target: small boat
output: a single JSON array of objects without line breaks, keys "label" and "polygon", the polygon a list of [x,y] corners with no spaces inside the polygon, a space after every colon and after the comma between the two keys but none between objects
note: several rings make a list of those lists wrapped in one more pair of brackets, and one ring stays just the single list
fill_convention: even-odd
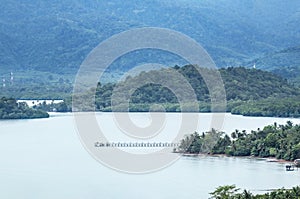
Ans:
[{"label": "small boat", "polygon": [[286,165],[286,171],[294,171],[294,165],[290,164],[292,165]]},{"label": "small boat", "polygon": [[294,163],[296,167],[300,167],[300,159],[296,159],[295,161],[294,159]]}]

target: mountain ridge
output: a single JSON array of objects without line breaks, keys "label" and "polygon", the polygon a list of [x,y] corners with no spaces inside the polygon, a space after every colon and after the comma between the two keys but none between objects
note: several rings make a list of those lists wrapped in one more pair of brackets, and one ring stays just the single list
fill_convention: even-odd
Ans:
[{"label": "mountain ridge", "polygon": [[[183,33],[194,39],[205,48],[219,67],[253,65],[255,61],[269,53],[273,53],[291,47],[300,45],[300,29],[298,25],[300,18],[300,2],[292,0],[287,3],[269,0],[261,2],[253,0],[241,2],[237,0],[229,1],[188,1],[184,0],[174,1],[164,0],[166,1],[150,0],[141,1],[135,0],[126,0],[121,2],[114,0],[110,1],[78,0],[51,1],[47,0],[41,1],[2,0],[0,18],[0,74],[9,71],[19,71],[34,70],[41,74],[65,75],[72,81],[80,65],[91,50],[101,42],[115,34],[134,28],[154,26],[172,29]],[[165,65],[174,65],[174,60],[171,64],[169,55],[161,54],[166,57]],[[118,63],[121,72],[128,70],[127,66],[123,67],[122,63]],[[137,59],[137,65],[144,55],[141,54]],[[260,67],[270,69],[275,68],[269,65]],[[150,61],[158,61],[152,56]],[[28,79],[32,78],[28,72]]]}]

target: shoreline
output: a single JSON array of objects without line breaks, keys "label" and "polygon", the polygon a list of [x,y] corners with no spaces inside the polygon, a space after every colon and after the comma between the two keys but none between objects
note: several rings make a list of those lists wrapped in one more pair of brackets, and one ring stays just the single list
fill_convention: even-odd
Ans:
[{"label": "shoreline", "polygon": [[243,158],[254,159],[261,160],[265,160],[266,162],[273,163],[273,162],[283,164],[293,164],[294,166],[294,161],[290,161],[282,159],[277,159],[273,157],[266,157],[248,156],[232,156],[224,154],[213,154],[201,153],[197,154],[185,153],[181,153],[180,152],[181,156],[190,157],[206,157],[204,156],[213,157],[228,157]]}]

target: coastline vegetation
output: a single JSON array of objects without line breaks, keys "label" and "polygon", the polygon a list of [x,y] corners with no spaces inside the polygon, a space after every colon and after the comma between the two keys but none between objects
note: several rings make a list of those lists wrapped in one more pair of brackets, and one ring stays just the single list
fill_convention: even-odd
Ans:
[{"label": "coastline vegetation", "polygon": [[197,132],[187,135],[182,139],[178,148],[174,149],[174,152],[196,154],[200,153],[215,154],[225,154],[229,156],[243,156],[266,157],[272,157],[289,161],[293,161],[300,158],[300,124],[293,125],[289,120],[285,125],[277,125],[277,123],[265,127],[249,133],[237,130],[231,133],[231,136],[222,132],[217,131],[213,129],[211,131],[200,134]]},{"label": "coastline vegetation", "polygon": [[17,101],[16,100],[12,98],[8,98],[2,97],[0,100],[0,119],[27,119],[44,118],[48,118],[49,116],[50,115],[46,112],[42,110],[38,110],[28,107],[28,106],[25,102],[17,103]]}]

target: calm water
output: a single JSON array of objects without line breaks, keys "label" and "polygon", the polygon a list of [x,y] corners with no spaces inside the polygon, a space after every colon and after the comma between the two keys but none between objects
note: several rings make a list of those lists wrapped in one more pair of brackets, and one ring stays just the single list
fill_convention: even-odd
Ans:
[{"label": "calm water", "polygon": [[[70,198],[74,199],[91,198],[193,198],[208,198],[210,192],[220,185],[235,184],[239,187],[255,191],[284,187],[290,187],[300,184],[300,171],[286,172],[283,164],[267,162],[263,160],[244,158],[212,157],[182,157],[172,165],[162,170],[150,174],[135,175],[122,173],[109,169],[96,161],[85,151],[80,142],[75,127],[73,118],[71,114],[57,114],[48,119],[30,120],[0,121],[0,198],[13,199],[41,199],[63,199]],[[235,116],[226,113],[225,121],[222,130],[230,133],[236,129],[254,130],[268,124],[276,123],[283,124],[290,119],[276,118],[259,118]],[[99,125],[103,128],[115,133],[111,139],[119,136],[115,125],[113,121],[111,113],[97,114]],[[167,114],[167,121],[173,125],[166,124],[167,131],[172,131],[177,127],[179,114]],[[201,122],[198,131],[209,130],[211,114],[200,114]],[[146,126],[150,115],[138,113],[131,114],[134,121]],[[300,119],[292,119],[293,123],[300,123]]]}]

